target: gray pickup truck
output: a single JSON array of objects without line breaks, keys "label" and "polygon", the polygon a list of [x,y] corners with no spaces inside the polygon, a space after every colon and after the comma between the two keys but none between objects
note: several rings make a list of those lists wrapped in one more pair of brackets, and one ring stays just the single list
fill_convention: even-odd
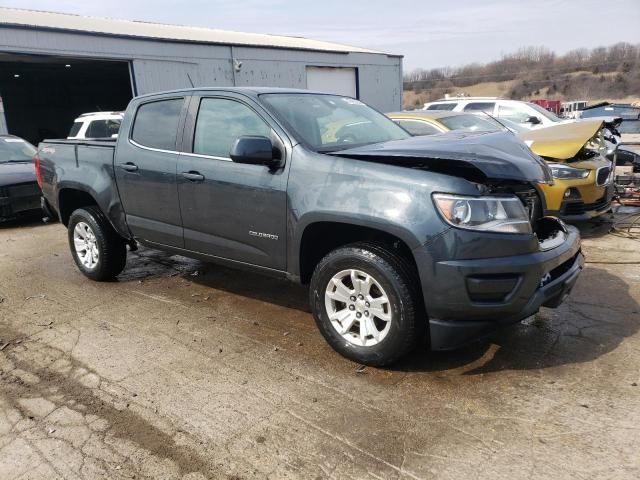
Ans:
[{"label": "gray pickup truck", "polygon": [[541,306],[559,306],[574,285],[583,266],[578,232],[555,218],[545,217],[539,184],[553,181],[546,165],[510,133],[465,134],[413,137],[386,117],[356,99],[301,90],[266,88],[185,89],[134,98],[126,110],[118,140],[48,140],[40,144],[35,167],[44,194],[43,204],[67,226],[71,253],[81,272],[95,281],[115,278],[125,266],[127,250],[140,244],[204,260],[258,271],[310,285],[310,304],[318,327],[330,345],[345,356],[369,366],[390,364],[427,339],[433,349],[451,349],[536,313]]}]

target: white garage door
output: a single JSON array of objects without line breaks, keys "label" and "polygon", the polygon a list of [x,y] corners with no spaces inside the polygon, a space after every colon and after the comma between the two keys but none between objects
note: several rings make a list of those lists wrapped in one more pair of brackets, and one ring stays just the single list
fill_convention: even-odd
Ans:
[{"label": "white garage door", "polygon": [[306,66],[307,82],[307,89],[328,93],[343,95],[353,97],[357,97],[357,77],[355,68],[339,67],[341,68],[325,67],[314,67]]}]

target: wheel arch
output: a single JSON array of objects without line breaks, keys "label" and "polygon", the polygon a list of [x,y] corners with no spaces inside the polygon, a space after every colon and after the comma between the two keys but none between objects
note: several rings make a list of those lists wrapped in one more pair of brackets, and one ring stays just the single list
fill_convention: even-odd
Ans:
[{"label": "wheel arch", "polygon": [[370,241],[387,245],[409,261],[417,269],[417,265],[412,250],[419,245],[418,239],[409,232],[400,228],[387,228],[395,226],[385,223],[386,228],[373,222],[351,219],[328,217],[322,217],[306,223],[299,230],[294,243],[297,247],[292,259],[293,263],[292,273],[304,284],[309,283],[315,267],[326,254],[335,249],[347,244],[364,241]]},{"label": "wheel arch", "polygon": [[57,209],[61,223],[67,226],[70,217],[74,210],[88,206],[96,206],[101,210],[119,236],[128,240],[132,238],[125,220],[124,214],[116,192],[109,195],[110,200],[101,198],[99,194],[90,188],[75,183],[66,183],[60,186],[57,193]]}]

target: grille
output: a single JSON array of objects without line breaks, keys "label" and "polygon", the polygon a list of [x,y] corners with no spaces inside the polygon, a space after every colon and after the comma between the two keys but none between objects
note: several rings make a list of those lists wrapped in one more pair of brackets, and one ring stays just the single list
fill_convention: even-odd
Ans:
[{"label": "grille", "polygon": [[543,277],[543,281],[541,283],[541,287],[555,280],[566,273],[571,269],[575,262],[577,257],[582,253],[579,251],[572,257],[568,260],[564,262],[560,265],[553,269]]},{"label": "grille", "polygon": [[596,184],[599,186],[604,185],[608,182],[609,176],[611,172],[611,167],[602,167],[598,169],[596,177]]},{"label": "grille", "polygon": [[608,208],[610,202],[607,201],[605,197],[603,197],[595,202],[590,204],[586,204],[583,202],[568,202],[564,204],[563,211],[564,215],[581,215],[588,211],[598,210],[602,210]]},{"label": "grille", "polygon": [[492,189],[492,192],[497,193],[506,193],[515,194],[520,199],[528,213],[530,221],[533,222],[543,216],[543,209],[539,194],[536,189],[528,185],[500,185]]},{"label": "grille", "polygon": [[522,202],[528,212],[529,218],[532,222],[536,220],[542,216],[542,212],[541,203],[538,195],[535,189],[528,189],[514,192]]}]

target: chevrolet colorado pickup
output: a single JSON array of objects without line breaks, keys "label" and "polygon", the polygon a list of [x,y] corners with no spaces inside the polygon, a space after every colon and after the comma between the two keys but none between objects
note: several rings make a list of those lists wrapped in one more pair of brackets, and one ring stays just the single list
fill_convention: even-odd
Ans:
[{"label": "chevrolet colorado pickup", "polygon": [[544,214],[539,185],[553,181],[547,166],[513,135],[506,133],[454,133],[428,137],[413,137],[385,116],[353,98],[298,90],[267,88],[185,89],[133,98],[126,111],[117,140],[47,140],[40,144],[35,162],[45,207],[56,214],[67,228],[71,254],[81,272],[94,281],[115,278],[125,267],[127,249],[140,244],[208,261],[254,270],[309,284],[310,305],[319,330],[334,349],[350,359],[373,366],[391,364],[427,338],[434,349],[451,349],[536,313],[541,306],[558,307],[575,284],[584,262],[576,229]]}]

